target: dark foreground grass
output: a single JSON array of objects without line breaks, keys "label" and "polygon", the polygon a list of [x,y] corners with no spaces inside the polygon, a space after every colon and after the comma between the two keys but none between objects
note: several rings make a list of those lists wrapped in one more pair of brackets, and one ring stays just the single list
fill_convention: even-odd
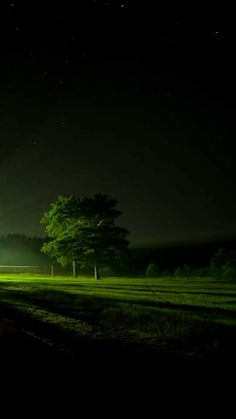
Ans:
[{"label": "dark foreground grass", "polygon": [[236,284],[197,278],[185,279],[160,278],[155,280],[137,279],[108,279],[99,281],[83,278],[76,280],[69,278],[9,277],[0,278],[1,319],[0,330],[1,356],[5,361],[2,376],[3,387],[24,392],[33,391],[77,392],[82,389],[101,388],[122,392],[131,390],[168,393],[201,391],[205,394],[221,392],[229,394],[235,390],[231,380],[236,371]]}]

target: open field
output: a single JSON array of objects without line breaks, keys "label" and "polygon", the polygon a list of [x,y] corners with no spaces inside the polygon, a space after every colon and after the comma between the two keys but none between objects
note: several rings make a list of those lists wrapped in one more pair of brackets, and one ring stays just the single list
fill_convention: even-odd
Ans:
[{"label": "open field", "polygon": [[161,388],[175,391],[181,385],[187,388],[195,386],[208,391],[219,388],[219,381],[221,390],[227,392],[235,389],[231,385],[231,378],[236,371],[236,283],[215,281],[208,278],[175,278],[143,279],[113,278],[97,281],[87,278],[78,279],[58,277],[52,278],[22,275],[1,275],[0,280],[0,309],[1,317],[0,330],[1,356],[5,360],[2,384],[6,390],[35,391],[53,389],[58,392],[67,390],[76,391],[81,387],[90,388],[92,382],[97,387],[102,380],[103,385],[115,385],[122,380],[124,386],[150,387],[155,390]]}]

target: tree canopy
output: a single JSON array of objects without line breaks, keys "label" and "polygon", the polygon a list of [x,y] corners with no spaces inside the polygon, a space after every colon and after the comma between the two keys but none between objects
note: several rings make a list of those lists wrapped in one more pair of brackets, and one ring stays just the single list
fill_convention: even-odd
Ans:
[{"label": "tree canopy", "polygon": [[41,219],[41,223],[46,226],[46,233],[48,237],[48,241],[43,245],[42,250],[44,253],[54,258],[63,266],[67,266],[71,263],[79,268],[86,268],[93,265],[95,270],[95,277],[99,279],[98,266],[104,266],[112,260],[118,258],[128,245],[128,241],[126,237],[128,234],[128,229],[116,226],[116,219],[123,213],[116,209],[117,201],[108,197],[107,195],[99,194],[91,197],[80,198],[73,196],[59,196],[56,202],[52,203],[50,208]]}]

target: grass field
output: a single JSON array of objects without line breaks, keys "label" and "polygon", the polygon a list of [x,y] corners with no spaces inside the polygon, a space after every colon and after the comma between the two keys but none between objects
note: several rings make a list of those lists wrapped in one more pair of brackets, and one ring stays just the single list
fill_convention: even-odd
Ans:
[{"label": "grass field", "polygon": [[158,386],[177,388],[180,379],[185,385],[202,382],[202,386],[214,386],[220,377],[226,391],[231,390],[230,377],[235,371],[236,345],[236,282],[214,281],[209,278],[170,278],[166,277],[155,279],[110,278],[97,281],[87,278],[78,279],[58,277],[52,278],[22,275],[1,275],[0,280],[0,307],[1,317],[0,330],[1,354],[4,359],[12,359],[5,365],[4,388],[23,388],[37,391],[42,387],[65,391],[65,382],[67,388],[75,389],[81,382],[85,386],[102,379],[108,383],[128,380],[132,385],[152,382],[151,377],[158,377]]}]

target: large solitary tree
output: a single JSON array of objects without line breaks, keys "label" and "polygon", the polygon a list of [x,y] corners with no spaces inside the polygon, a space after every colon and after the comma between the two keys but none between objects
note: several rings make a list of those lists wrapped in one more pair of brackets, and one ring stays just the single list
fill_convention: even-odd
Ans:
[{"label": "large solitary tree", "polygon": [[121,215],[120,211],[116,209],[117,201],[106,196],[108,195],[98,194],[92,197],[80,198],[73,196],[59,196],[56,202],[52,203],[50,208],[44,215],[40,222],[46,226],[46,233],[48,237],[48,241],[43,245],[42,250],[44,253],[55,259],[63,266],[73,265],[73,273],[76,277],[78,273],[78,269],[94,266],[95,279],[99,279],[99,267],[105,266],[115,259],[119,258],[123,251],[127,248],[128,242],[126,238],[128,233],[127,229],[116,225],[116,218]]}]

